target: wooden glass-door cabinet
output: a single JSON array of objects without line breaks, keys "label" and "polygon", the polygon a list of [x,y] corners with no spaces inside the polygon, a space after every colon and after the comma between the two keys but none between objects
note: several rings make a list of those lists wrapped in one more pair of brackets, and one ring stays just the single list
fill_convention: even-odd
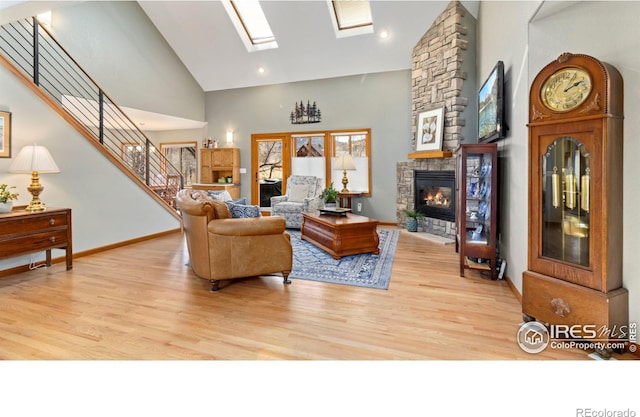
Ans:
[{"label": "wooden glass-door cabinet", "polygon": [[456,187],[458,205],[456,209],[457,245],[460,258],[460,276],[464,276],[465,269],[477,269],[487,271],[492,279],[497,279],[498,275],[497,264],[497,212],[498,208],[497,195],[498,188],[497,155],[497,144],[463,144],[456,151],[457,164]]}]

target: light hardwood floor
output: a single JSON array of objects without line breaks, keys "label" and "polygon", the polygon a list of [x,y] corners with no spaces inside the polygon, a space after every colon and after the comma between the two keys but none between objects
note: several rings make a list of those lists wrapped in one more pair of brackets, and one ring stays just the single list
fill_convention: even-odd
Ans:
[{"label": "light hardwood floor", "polygon": [[227,359],[250,360],[285,359],[387,360],[470,359],[553,359],[586,360],[588,354],[580,350],[548,350],[536,355],[524,353],[515,342],[521,317],[520,305],[505,281],[490,281],[470,272],[462,279],[458,273],[458,260],[453,245],[441,245],[402,232],[400,236],[388,290],[368,289],[293,279],[293,285],[283,286],[281,277],[259,277],[223,283],[221,292],[209,293],[209,283],[196,277],[186,264],[188,257],[182,235],[175,233],[156,239],[76,259],[72,271],[66,271],[63,264],[10,276],[0,280],[0,359]]}]

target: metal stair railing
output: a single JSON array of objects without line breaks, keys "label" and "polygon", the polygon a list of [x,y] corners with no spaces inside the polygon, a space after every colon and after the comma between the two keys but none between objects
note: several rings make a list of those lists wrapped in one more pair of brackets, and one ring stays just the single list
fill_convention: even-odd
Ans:
[{"label": "metal stair railing", "polygon": [[[67,52],[44,26],[35,17],[6,24],[0,27],[0,52],[78,122],[84,126],[110,154],[121,160],[124,166],[142,183],[159,194],[167,204],[173,205],[174,197],[180,189],[184,188],[184,178],[179,170],[157,150],[149,139],[138,127]],[[178,176],[180,180],[178,185],[172,180]]]}]

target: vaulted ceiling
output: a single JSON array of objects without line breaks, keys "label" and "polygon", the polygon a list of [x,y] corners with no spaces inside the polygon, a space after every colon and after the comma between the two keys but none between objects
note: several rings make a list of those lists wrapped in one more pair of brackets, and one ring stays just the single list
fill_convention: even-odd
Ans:
[{"label": "vaulted ceiling", "polygon": [[[150,1],[138,0],[139,4],[203,89],[209,91],[389,71],[411,68],[412,49],[450,1],[390,1],[374,0],[370,2],[374,29],[372,34],[341,38],[336,37],[331,19],[328,2],[324,0],[284,1],[262,1],[261,5],[279,45],[277,49],[254,52],[248,52],[220,1]],[[462,1],[463,5],[473,16],[477,16],[478,1]],[[379,36],[384,29],[390,35],[384,39]],[[257,71],[263,67],[263,74]]]},{"label": "vaulted ceiling", "polygon": [[[261,4],[278,44],[279,48],[255,52],[248,52],[220,0],[201,0],[193,1],[171,0],[158,1],[138,0],[140,6],[205,92],[212,91],[398,70],[411,69],[412,49],[450,2],[431,0],[370,0],[374,33],[340,38],[336,37],[327,0],[261,0]],[[81,1],[63,0],[33,1],[15,0],[0,0],[0,24],[8,22]],[[145,122],[145,130],[185,129],[201,127],[202,122],[183,120],[133,109],[126,109],[133,119]],[[473,17],[477,17],[479,1],[460,1]],[[385,30],[389,36],[384,39],[379,35]]]}]

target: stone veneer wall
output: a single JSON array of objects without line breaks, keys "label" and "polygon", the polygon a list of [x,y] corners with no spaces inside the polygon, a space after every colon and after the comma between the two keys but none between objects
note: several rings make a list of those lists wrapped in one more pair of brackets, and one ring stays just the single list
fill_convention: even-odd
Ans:
[{"label": "stone veneer wall", "polygon": [[[454,151],[464,139],[462,132],[465,125],[463,114],[469,99],[461,96],[464,81],[468,76],[463,70],[463,60],[469,56],[466,52],[468,45],[467,35],[468,29],[464,23],[467,10],[457,1],[452,1],[424,35],[414,48],[412,64],[412,93],[413,149],[416,150],[416,120],[419,113],[444,106],[444,126],[443,149]],[[455,170],[455,157],[448,158],[416,159],[397,163],[397,218],[399,224],[406,225],[406,217],[403,211],[406,207],[413,210],[415,202],[413,178],[413,170]],[[448,237],[455,237],[455,223],[431,218],[426,218],[419,221],[418,230]]]}]

